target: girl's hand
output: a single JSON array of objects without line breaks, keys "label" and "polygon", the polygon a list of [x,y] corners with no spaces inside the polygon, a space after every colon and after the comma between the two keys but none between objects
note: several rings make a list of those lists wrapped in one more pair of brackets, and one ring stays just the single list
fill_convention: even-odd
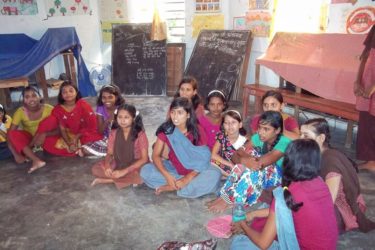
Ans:
[{"label": "girl's hand", "polygon": [[176,179],[171,175],[170,175],[166,177],[167,182],[169,186],[173,188],[174,190],[178,190],[179,189],[176,183]]},{"label": "girl's hand", "polygon": [[375,85],[369,88],[364,90],[363,94],[362,92],[363,97],[368,98],[372,98],[370,97],[374,94],[375,90]]},{"label": "girl's hand", "polygon": [[110,168],[106,168],[104,172],[105,176],[109,178],[113,178],[112,177],[113,170]]},{"label": "girl's hand", "polygon": [[125,170],[116,170],[112,172],[112,178],[113,178],[117,179],[126,175],[127,173],[128,175],[128,173],[127,169],[123,169]]},{"label": "girl's hand", "polygon": [[42,146],[44,142],[46,137],[46,133],[38,133],[40,134],[36,134],[34,137],[33,142],[33,146]]},{"label": "girl's hand", "polygon": [[240,222],[232,222],[231,225],[231,231],[233,235],[236,234],[243,234],[244,232],[240,224]]}]

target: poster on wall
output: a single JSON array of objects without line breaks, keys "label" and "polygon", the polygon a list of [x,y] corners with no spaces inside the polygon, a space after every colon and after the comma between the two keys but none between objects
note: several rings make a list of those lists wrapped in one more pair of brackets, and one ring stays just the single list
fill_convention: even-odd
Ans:
[{"label": "poster on wall", "polygon": [[46,12],[48,17],[63,16],[85,15],[91,15],[92,11],[90,7],[90,1],[88,0],[45,0],[45,4]]},{"label": "poster on wall", "polygon": [[234,17],[233,20],[233,29],[236,30],[244,30],[248,29],[246,25],[246,17],[244,16],[240,16],[242,17]]},{"label": "poster on wall", "polygon": [[253,36],[256,37],[269,37],[271,28],[272,20],[272,16],[270,12],[266,11],[248,11],[246,14],[246,24],[247,28],[251,30]]},{"label": "poster on wall", "polygon": [[0,1],[0,15],[35,15],[38,13],[37,2],[38,1],[28,0],[4,0]]},{"label": "poster on wall", "polygon": [[354,34],[365,34],[369,32],[371,28],[375,23],[375,7],[369,6],[364,6],[366,7],[361,7],[356,9],[351,12],[347,18],[346,23],[346,29],[347,33]]},{"label": "poster on wall", "polygon": [[126,8],[126,3],[125,1],[111,0],[100,0],[99,10],[100,16],[100,20],[104,21],[115,20],[120,20],[124,21],[129,19],[128,18]]},{"label": "poster on wall", "polygon": [[249,10],[256,10],[265,9],[269,9],[270,4],[270,0],[249,0]]},{"label": "poster on wall", "polygon": [[199,34],[201,30],[206,29],[219,30],[224,29],[224,15],[195,15],[193,18],[192,25],[192,29],[193,29],[192,33],[192,37],[194,38],[198,37]]},{"label": "poster on wall", "polygon": [[195,7],[195,11],[198,12],[219,12],[220,10],[220,0],[196,0]]}]

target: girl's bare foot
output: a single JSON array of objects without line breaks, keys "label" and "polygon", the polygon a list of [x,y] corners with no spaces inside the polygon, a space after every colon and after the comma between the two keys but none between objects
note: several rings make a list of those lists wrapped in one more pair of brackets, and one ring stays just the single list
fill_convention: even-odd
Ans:
[{"label": "girl's bare foot", "polygon": [[20,154],[16,154],[15,153],[14,158],[16,162],[16,163],[20,164],[26,162],[26,157]]},{"label": "girl's bare foot", "polygon": [[28,171],[29,175],[30,174],[40,168],[44,167],[46,164],[46,162],[42,161],[35,161],[37,162],[33,162],[31,167]]},{"label": "girl's bare foot", "polygon": [[92,187],[98,184],[103,184],[111,183],[115,182],[111,179],[100,178],[96,178],[92,181],[91,185]]},{"label": "girl's bare foot", "polygon": [[155,194],[158,195],[162,193],[163,192],[167,192],[175,190],[174,188],[169,185],[164,185],[160,187],[155,190]]},{"label": "girl's bare foot", "polygon": [[223,212],[231,207],[231,205],[226,203],[226,201],[219,197],[219,198],[216,199],[212,204],[208,206],[208,209],[210,212],[219,213]]},{"label": "girl's bare foot", "polygon": [[82,149],[80,147],[76,152],[76,154],[80,156],[80,157],[84,157],[84,153]]}]

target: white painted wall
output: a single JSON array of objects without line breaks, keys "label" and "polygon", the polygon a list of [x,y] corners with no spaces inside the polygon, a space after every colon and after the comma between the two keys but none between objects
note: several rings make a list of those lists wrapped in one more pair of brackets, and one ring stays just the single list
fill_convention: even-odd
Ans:
[{"label": "white painted wall", "polygon": [[[38,8],[38,14],[30,16],[26,15],[20,16],[6,16],[0,15],[0,33],[24,33],[35,39],[39,39],[45,32],[48,28],[63,27],[75,27],[81,43],[83,47],[82,51],[82,55],[89,69],[102,61],[101,50],[101,39],[99,26],[98,9],[98,0],[90,0],[90,6],[92,10],[92,15],[69,16],[61,17],[58,16],[49,18],[45,20],[47,15],[45,10],[44,1],[42,0],[37,0]],[[51,77],[57,78],[64,70],[62,57],[57,57],[45,66],[46,74],[47,79]]]}]

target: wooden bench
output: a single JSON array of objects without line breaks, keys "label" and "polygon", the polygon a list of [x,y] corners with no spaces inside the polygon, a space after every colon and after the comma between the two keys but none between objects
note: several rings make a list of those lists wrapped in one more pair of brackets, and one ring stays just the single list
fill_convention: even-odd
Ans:
[{"label": "wooden bench", "polygon": [[274,88],[269,86],[258,84],[248,84],[243,86],[243,118],[248,116],[249,98],[250,94],[256,97],[255,110],[258,114],[262,112],[261,102],[261,98],[267,91],[271,90],[275,90],[280,92],[283,96],[284,101],[285,103],[295,105],[295,116],[298,121],[299,113],[299,107],[302,107],[339,117],[343,119],[347,120],[347,129],[346,134],[345,147],[350,147],[352,143],[353,128],[354,122],[358,122],[359,118],[359,112],[355,109],[355,105],[347,103],[325,99],[300,93],[300,89],[296,92],[288,90],[278,88]]}]

